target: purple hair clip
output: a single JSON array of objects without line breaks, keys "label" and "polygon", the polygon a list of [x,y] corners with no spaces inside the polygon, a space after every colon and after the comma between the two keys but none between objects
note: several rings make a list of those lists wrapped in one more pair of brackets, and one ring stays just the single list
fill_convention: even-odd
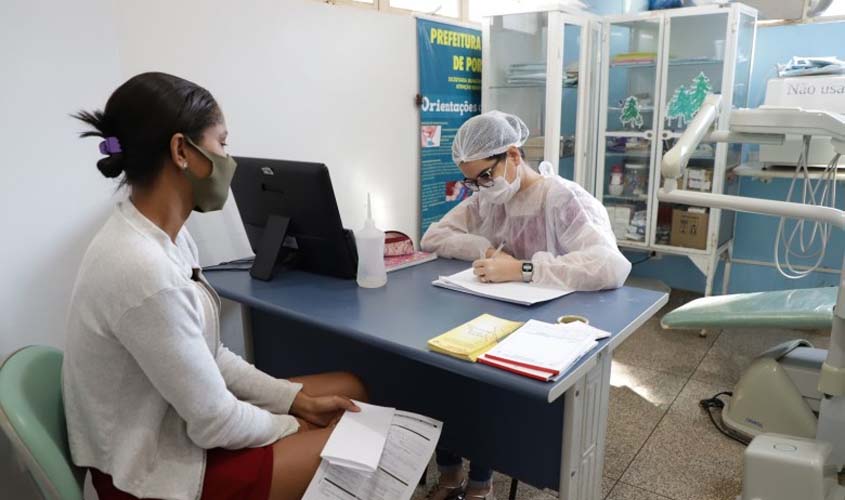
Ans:
[{"label": "purple hair clip", "polygon": [[105,138],[99,145],[99,150],[101,154],[107,155],[111,155],[122,152],[120,144],[117,138],[113,136]]}]

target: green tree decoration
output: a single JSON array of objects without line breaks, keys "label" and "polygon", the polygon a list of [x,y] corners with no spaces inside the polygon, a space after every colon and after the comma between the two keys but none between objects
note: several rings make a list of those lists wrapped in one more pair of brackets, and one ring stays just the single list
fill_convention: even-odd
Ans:
[{"label": "green tree decoration", "polygon": [[681,128],[691,121],[697,113],[707,95],[712,93],[712,86],[708,77],[702,72],[692,80],[688,88],[682,85],[676,90],[668,104],[666,114],[667,125],[671,127],[672,120],[676,120],[676,127]]},{"label": "green tree decoration", "polygon": [[708,94],[712,93],[712,86],[708,77],[702,72],[694,78],[690,90],[690,101],[688,121],[693,118],[700,108]]},{"label": "green tree decoration", "polygon": [[620,120],[623,126],[637,129],[643,126],[643,118],[639,108],[638,99],[634,96],[628,96],[625,101],[620,116]]},{"label": "green tree decoration", "polygon": [[690,100],[690,96],[685,86],[681,85],[674,93],[667,107],[666,119],[670,128],[672,124],[672,120],[676,120],[676,126],[679,128],[683,127],[687,120],[687,116],[689,115]]}]

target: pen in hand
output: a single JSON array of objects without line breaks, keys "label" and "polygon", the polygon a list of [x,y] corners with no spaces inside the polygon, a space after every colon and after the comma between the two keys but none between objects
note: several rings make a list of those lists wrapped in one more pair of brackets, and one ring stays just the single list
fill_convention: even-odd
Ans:
[{"label": "pen in hand", "polygon": [[495,259],[502,249],[505,243],[505,241],[502,241],[491,257],[491,259]]}]

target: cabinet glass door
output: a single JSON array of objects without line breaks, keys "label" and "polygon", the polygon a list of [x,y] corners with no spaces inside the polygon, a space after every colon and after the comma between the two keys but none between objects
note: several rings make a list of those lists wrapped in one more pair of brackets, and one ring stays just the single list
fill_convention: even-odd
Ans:
[{"label": "cabinet glass door", "polygon": [[[707,94],[722,94],[725,75],[727,37],[729,25],[729,11],[710,14],[682,15],[668,17],[665,37],[668,41],[664,52],[666,63],[663,68],[662,101],[660,123],[661,146],[660,157],[671,149],[698,111]],[[677,204],[659,203],[655,219],[654,244],[675,247],[680,247],[705,251],[709,242],[710,209]],[[702,143],[692,155],[679,188],[693,191],[718,192],[723,180],[715,178],[724,170],[717,168],[717,152],[722,146],[712,143]],[[658,175],[659,183],[663,182],[662,177]]]},{"label": "cabinet glass door", "polygon": [[[579,80],[584,90],[583,94],[586,101],[582,106],[582,136],[576,145],[576,153],[584,162],[583,175],[583,186],[593,193],[595,192],[596,172],[599,138],[599,115],[601,94],[599,88],[602,65],[602,23],[595,22],[590,24],[588,46],[584,52],[586,56],[586,64],[581,66],[584,73],[579,75]],[[580,144],[581,150],[577,150]]]},{"label": "cabinet glass door", "polygon": [[535,167],[543,160],[545,123],[548,28],[549,14],[545,12],[515,14],[493,17],[490,22],[489,60],[485,61],[485,75],[488,101],[485,105],[485,110],[498,110],[516,115],[523,119],[530,131],[530,139],[525,148],[527,162]]},{"label": "cabinet glass door", "polygon": [[[583,182],[582,178],[576,179],[576,133],[579,122],[579,114],[584,111],[579,107],[583,105],[580,77],[582,46],[583,29],[581,25],[565,23],[563,30],[563,76],[562,89],[558,171],[561,176],[568,179]],[[579,161],[579,169],[584,169],[583,164]]]},{"label": "cabinet glass door", "polygon": [[714,14],[668,17],[668,44],[667,63],[664,69],[664,109],[663,124],[664,130],[679,134],[683,132],[709,93],[721,94],[725,64],[726,37],[728,28],[728,12]]},{"label": "cabinet glass door", "polygon": [[657,64],[660,45],[660,20],[641,20],[618,23],[611,23],[609,31],[609,59],[606,130],[623,132],[652,130],[654,126],[654,111],[657,98],[658,82]]},{"label": "cabinet glass door", "polygon": [[[734,63],[734,76],[732,104],[732,109],[748,107],[750,80],[756,31],[756,15],[740,12],[736,40],[736,57]],[[739,194],[739,180],[729,172],[742,162],[743,144],[722,144],[727,149],[726,168],[726,175],[723,182],[722,191],[727,194]],[[734,225],[735,221],[734,212],[723,210],[719,227],[718,244],[722,245],[734,236]]]},{"label": "cabinet glass door", "polygon": [[661,23],[659,18],[613,22],[608,25],[604,51],[606,78],[604,83],[603,144],[599,145],[599,166],[596,184],[596,195],[607,208],[617,240],[621,246],[644,247],[650,242],[649,217],[652,182],[654,138],[656,134],[655,109],[659,88],[658,65],[661,46]]}]

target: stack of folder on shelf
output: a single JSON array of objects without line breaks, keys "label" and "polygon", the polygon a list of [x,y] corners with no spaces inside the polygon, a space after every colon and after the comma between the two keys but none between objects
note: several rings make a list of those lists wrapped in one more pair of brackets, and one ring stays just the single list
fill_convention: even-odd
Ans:
[{"label": "stack of folder on shelf", "polygon": [[513,64],[508,67],[507,72],[507,83],[510,85],[540,85],[545,84],[546,76],[546,64]]},{"label": "stack of folder on shelf", "polygon": [[622,53],[615,55],[612,59],[612,63],[617,64],[649,64],[655,62],[657,55],[655,52],[632,52],[628,53]]},{"label": "stack of folder on shelf", "polygon": [[[532,63],[530,64],[512,64],[508,66],[507,73],[507,85],[522,86],[544,85],[546,82],[546,64],[542,63]],[[578,79],[578,67],[577,62],[573,65],[571,65],[564,69],[563,76],[565,85],[570,86],[577,85]]]},{"label": "stack of folder on shelf", "polygon": [[478,357],[479,362],[513,373],[541,381],[553,381],[558,379],[598,344],[599,340],[608,337],[609,333],[578,322],[563,325],[547,323],[531,320],[494,347]]}]

